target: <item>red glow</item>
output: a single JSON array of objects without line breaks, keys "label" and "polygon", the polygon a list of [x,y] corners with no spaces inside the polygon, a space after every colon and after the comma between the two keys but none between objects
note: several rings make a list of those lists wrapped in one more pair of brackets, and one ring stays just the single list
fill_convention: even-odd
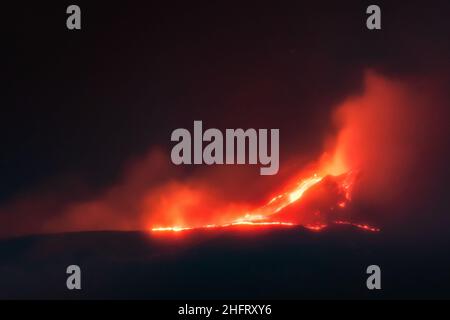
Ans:
[{"label": "red glow", "polygon": [[[354,203],[381,204],[388,206],[403,195],[399,192],[414,172],[411,160],[417,156],[409,141],[418,126],[414,119],[423,119],[412,113],[414,94],[403,85],[372,73],[367,73],[364,89],[360,94],[350,96],[335,107],[336,132],[325,140],[323,152],[315,162],[313,157],[306,164],[309,154],[288,154],[286,158],[290,165],[281,168],[296,167],[297,159],[306,165],[304,170],[294,171],[281,184],[277,177],[273,180],[253,175],[245,166],[201,167],[188,174],[182,167],[170,165],[167,149],[153,148],[146,156],[129,162],[117,182],[93,197],[88,189],[80,199],[70,200],[73,192],[43,194],[39,192],[18,199],[0,211],[17,213],[23,223],[22,227],[13,231],[7,229],[8,223],[0,224],[0,229],[18,233],[96,230],[129,230],[144,229],[168,233],[200,228],[211,230],[230,227],[248,230],[252,228],[287,228],[291,226],[304,226],[312,230],[322,230],[338,221],[345,221],[362,230],[376,231],[355,208]],[[47,218],[38,224],[33,220],[27,220],[27,214],[32,211],[38,211]],[[264,193],[266,198],[257,198]],[[327,117],[322,122],[330,122]],[[395,219],[390,216],[384,219]]]},{"label": "red glow", "polygon": [[353,223],[346,221],[336,221],[333,223],[337,224],[346,225],[351,225],[359,228],[365,230],[374,232],[378,232],[381,230],[378,228],[374,227],[367,224],[363,224]]},{"label": "red glow", "polygon": [[[180,231],[197,228],[220,228],[238,225],[260,226],[264,225],[277,226],[286,226],[301,225],[312,231],[320,231],[332,224],[343,224],[350,225],[366,231],[376,232],[380,230],[365,223],[355,223],[347,216],[357,175],[359,171],[369,172],[370,177],[375,176],[378,169],[370,167],[366,158],[375,154],[369,142],[380,135],[380,129],[373,127],[371,120],[374,116],[379,116],[378,109],[388,102],[391,104],[396,102],[399,90],[393,85],[380,78],[369,73],[366,78],[367,91],[363,97],[352,97],[337,107],[336,118],[341,126],[338,134],[334,137],[313,171],[306,172],[292,184],[282,187],[262,206],[248,209],[247,204],[241,208],[234,208],[218,215],[227,219],[205,225],[185,221],[174,226],[151,226],[151,231]],[[208,203],[200,201],[199,206],[203,209],[209,207]],[[379,159],[379,163],[383,163],[383,159]]]},{"label": "red glow", "polygon": [[[328,227],[329,223],[320,222],[323,218],[321,212],[316,210],[317,221],[313,223],[307,223],[302,220],[301,214],[294,215],[294,222],[289,215],[289,210],[284,210],[295,204],[295,211],[308,209],[304,207],[296,208],[302,204],[305,194],[327,178],[332,180],[337,185],[338,189],[337,193],[342,196],[335,205],[328,208],[330,210],[343,209],[351,199],[351,191],[354,183],[355,175],[350,172],[337,177],[314,174],[311,177],[301,180],[290,189],[273,197],[263,206],[252,211],[243,214],[236,219],[224,224],[211,224],[196,226],[187,226],[151,227],[152,232],[177,232],[196,229],[213,229],[230,227],[235,226],[272,226],[277,227],[284,226],[297,226],[301,225],[312,231],[320,231]],[[367,231],[376,232],[380,231],[379,229],[365,224],[352,223],[347,221],[338,220],[330,223],[334,224],[341,224],[350,225]],[[314,198],[310,194],[309,198]]]}]

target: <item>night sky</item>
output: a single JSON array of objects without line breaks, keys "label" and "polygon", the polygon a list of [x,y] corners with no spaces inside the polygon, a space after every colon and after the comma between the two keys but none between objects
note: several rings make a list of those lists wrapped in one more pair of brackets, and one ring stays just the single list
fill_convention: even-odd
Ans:
[{"label": "night sky", "polygon": [[[255,199],[288,175],[286,165],[299,156],[298,168],[321,155],[325,138],[336,132],[330,120],[335,106],[347,98],[363,91],[365,72],[369,69],[395,81],[414,83],[418,93],[429,98],[423,125],[408,137],[408,143],[420,145],[412,168],[404,178],[400,201],[374,220],[377,224],[428,238],[443,238],[450,224],[448,203],[449,117],[450,25],[448,16],[450,5],[449,1],[376,1],[382,9],[382,30],[370,31],[365,28],[365,9],[373,1],[296,1],[291,4],[185,2],[77,1],[82,11],[82,30],[67,31],[65,9],[72,2],[62,1],[28,2],[3,5],[6,36],[3,41],[6,54],[3,66],[0,174],[0,236],[67,230],[63,227],[45,227],[46,223],[60,214],[68,203],[95,199],[120,181],[127,164],[145,158],[155,150],[167,156],[171,149],[170,134],[176,128],[192,128],[193,120],[202,120],[208,128],[281,128],[280,150],[281,172],[277,177],[260,178],[256,170],[223,182],[225,193],[229,199]],[[197,175],[200,169],[192,167],[180,169],[166,162],[166,176],[184,179]],[[93,225],[93,229],[115,229],[116,223],[103,225]],[[157,175],[150,184],[156,184],[168,178]],[[235,189],[244,182],[250,186],[242,192]],[[132,223],[124,229],[136,229],[140,226]],[[373,218],[373,210],[367,209],[366,213]],[[135,217],[124,209],[124,216]]]}]

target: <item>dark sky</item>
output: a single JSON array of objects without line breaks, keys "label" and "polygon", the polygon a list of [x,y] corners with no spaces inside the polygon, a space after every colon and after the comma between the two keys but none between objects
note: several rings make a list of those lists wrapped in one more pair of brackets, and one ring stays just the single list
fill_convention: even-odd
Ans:
[{"label": "dark sky", "polygon": [[[364,69],[371,68],[395,78],[412,77],[430,77],[444,80],[449,72],[450,1],[376,1],[382,7],[382,31],[370,31],[365,28],[365,8],[373,1],[296,1],[292,4],[234,3],[227,1],[221,3],[180,1],[173,2],[127,1],[76,1],[82,10],[82,31],[68,31],[65,26],[67,1],[29,1],[6,5],[3,10],[6,21],[6,66],[1,70],[4,78],[0,140],[2,148],[0,159],[0,203],[5,204],[27,192],[63,185],[66,177],[75,177],[96,193],[115,181],[128,159],[145,155],[154,145],[170,150],[170,134],[175,128],[192,126],[192,120],[203,120],[208,127],[229,128],[281,128],[284,141],[281,145],[281,156],[295,152],[320,153],[324,137],[332,131],[328,120],[335,104],[350,94],[361,91]],[[443,169],[448,150],[441,150],[446,154],[439,162]],[[441,116],[448,117],[448,110]]]}]

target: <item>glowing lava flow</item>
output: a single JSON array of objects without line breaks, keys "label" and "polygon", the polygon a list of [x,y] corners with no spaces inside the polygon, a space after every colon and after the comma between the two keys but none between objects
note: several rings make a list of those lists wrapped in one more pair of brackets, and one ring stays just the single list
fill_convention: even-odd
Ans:
[{"label": "glowing lava flow", "polygon": [[[265,205],[249,213],[245,214],[241,217],[225,224],[211,224],[202,226],[190,227],[179,226],[167,227],[155,227],[150,230],[154,232],[162,232],[166,231],[177,232],[196,229],[206,229],[225,228],[235,226],[282,226],[289,227],[302,225],[304,227],[312,231],[320,231],[329,226],[329,224],[350,225],[366,231],[377,232],[381,230],[366,224],[361,224],[340,220],[333,221],[328,223],[322,223],[304,224],[291,222],[275,221],[272,220],[273,216],[278,214],[282,210],[288,206],[302,199],[303,195],[314,186],[325,179],[325,176],[315,174],[312,176],[302,180],[293,187],[290,191],[282,193],[274,197]],[[338,185],[345,198],[336,204],[340,208],[344,208],[351,199],[351,191],[354,181],[354,176],[352,172],[345,173],[343,180],[340,180]]]},{"label": "glowing lava flow", "polygon": [[288,205],[300,199],[307,190],[321,181],[322,181],[323,177],[316,174],[307,179],[302,180],[292,191],[281,194],[271,199],[267,205],[262,208],[268,208],[269,214],[278,212],[284,208]]},{"label": "glowing lava flow", "polygon": [[219,225],[214,224],[197,227],[170,227],[152,228],[151,230],[155,232],[158,231],[170,231],[177,232],[181,231],[199,229],[220,228],[224,228],[234,226],[242,225],[246,225],[255,226],[255,225],[262,226],[274,225],[281,226],[295,226],[295,224],[294,223],[284,222],[264,222],[242,221],[236,221],[231,223]]}]

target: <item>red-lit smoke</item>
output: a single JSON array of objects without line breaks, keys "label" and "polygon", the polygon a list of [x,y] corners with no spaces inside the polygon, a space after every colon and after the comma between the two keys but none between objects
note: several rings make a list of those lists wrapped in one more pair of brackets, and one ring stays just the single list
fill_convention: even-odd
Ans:
[{"label": "red-lit smoke", "polygon": [[[225,226],[238,222],[244,223],[259,222],[289,225],[291,222],[281,219],[284,210],[303,196],[307,191],[327,177],[358,173],[358,177],[353,195],[344,193],[345,197],[336,202],[337,210],[345,210],[351,196],[369,203],[387,203],[400,197],[413,170],[417,156],[424,150],[420,135],[425,134],[431,125],[426,116],[427,92],[418,92],[416,84],[387,78],[367,71],[363,91],[350,97],[336,107],[332,120],[324,119],[337,127],[337,134],[325,141],[323,155],[318,159],[312,159],[308,168],[300,172],[292,172],[293,179],[281,185],[271,186],[270,197],[246,201],[230,196],[237,192],[246,193],[249,189],[256,188],[260,182],[250,180],[245,167],[236,166],[200,168],[187,175],[183,172],[183,168],[174,166],[170,162],[167,149],[153,148],[145,158],[134,161],[126,167],[119,181],[92,199],[78,200],[63,200],[57,191],[42,195],[38,192],[5,205],[0,211],[14,213],[18,220],[2,222],[1,234],[16,233],[73,231],[82,230],[127,230],[172,227],[181,228],[203,226]],[[351,223],[367,229],[365,218],[352,215],[348,220],[330,219],[336,223],[344,224]],[[304,214],[295,223],[317,222],[310,229],[321,229],[322,219],[311,219]],[[266,218],[279,211],[281,218],[267,220],[251,217],[262,214]],[[315,215],[316,211],[312,209],[305,214]],[[282,206],[278,211],[274,204]],[[267,206],[272,206],[271,210],[265,211]],[[39,214],[51,210],[51,214]]]}]

